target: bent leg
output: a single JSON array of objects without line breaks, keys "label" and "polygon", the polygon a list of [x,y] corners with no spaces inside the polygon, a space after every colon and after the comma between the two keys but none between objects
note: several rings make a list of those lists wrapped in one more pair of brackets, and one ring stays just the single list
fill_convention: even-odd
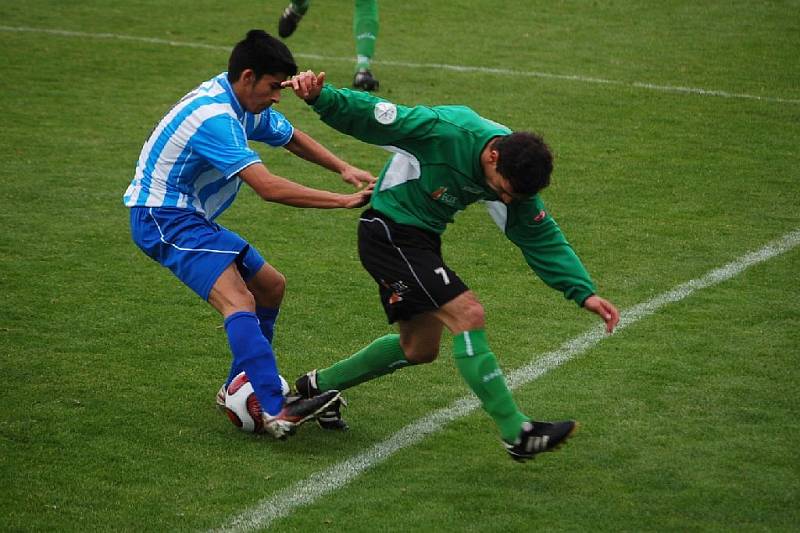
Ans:
[{"label": "bent leg", "polygon": [[496,423],[504,440],[512,443],[517,436],[523,423],[529,419],[517,408],[496,357],[489,347],[484,329],[485,318],[483,309],[472,291],[467,291],[435,312],[454,334],[453,343],[453,353],[456,365],[462,377],[481,402],[483,408]]},{"label": "bent leg", "polygon": [[220,276],[212,287],[208,300],[225,318],[225,328],[233,358],[231,374],[235,375],[242,371],[246,372],[264,411],[271,415],[280,413],[284,401],[277,366],[271,345],[261,331],[258,318],[255,313],[255,300],[238,271],[235,264],[231,264]]},{"label": "bent leg", "polygon": [[338,389],[343,390],[390,373],[407,366],[433,361],[438,354],[440,337],[443,327],[429,312],[410,320],[398,321],[401,334],[390,334],[379,338],[349,357],[317,372],[317,386],[322,390]]},{"label": "bent leg", "polygon": [[400,336],[396,334],[389,334],[377,339],[351,356],[317,372],[317,387],[323,391],[334,389],[343,390],[387,374],[412,363],[405,358],[400,343]]},{"label": "bent leg", "polygon": [[255,301],[255,312],[258,317],[262,333],[272,344],[274,337],[274,329],[278,316],[281,303],[285,293],[286,281],[282,273],[270,265],[265,263],[246,283],[247,287],[254,297]]}]

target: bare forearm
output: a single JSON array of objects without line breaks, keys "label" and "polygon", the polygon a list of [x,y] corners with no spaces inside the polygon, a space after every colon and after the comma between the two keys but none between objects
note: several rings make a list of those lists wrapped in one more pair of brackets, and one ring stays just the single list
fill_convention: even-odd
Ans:
[{"label": "bare forearm", "polygon": [[310,188],[279,177],[275,176],[270,185],[262,191],[256,191],[264,200],[294,207],[309,208],[340,208],[345,206],[345,201],[342,195],[336,193]]},{"label": "bare forearm", "polygon": [[291,206],[305,208],[350,208],[363,206],[368,202],[371,194],[371,187],[355,193],[347,195],[307,187],[273,174],[269,172],[263,164],[257,163],[246,168],[239,173],[240,177],[264,200]]},{"label": "bare forearm", "polygon": [[314,163],[336,173],[342,173],[347,166],[347,164],[323,146],[308,135],[295,128],[293,137],[284,147],[297,156]]}]

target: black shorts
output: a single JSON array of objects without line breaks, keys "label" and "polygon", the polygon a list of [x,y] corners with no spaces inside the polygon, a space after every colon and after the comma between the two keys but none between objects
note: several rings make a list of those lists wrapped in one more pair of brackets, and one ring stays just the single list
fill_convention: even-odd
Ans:
[{"label": "black shorts", "polygon": [[361,215],[358,231],[358,244],[361,263],[379,285],[380,298],[389,322],[408,320],[416,315],[437,309],[469,289],[456,274],[445,264],[441,254],[441,239],[439,235],[416,227],[396,223],[378,211],[369,208]]}]

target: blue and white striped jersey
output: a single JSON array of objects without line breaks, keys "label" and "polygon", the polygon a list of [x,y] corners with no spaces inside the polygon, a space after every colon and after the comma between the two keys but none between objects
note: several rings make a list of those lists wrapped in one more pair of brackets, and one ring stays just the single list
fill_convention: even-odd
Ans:
[{"label": "blue and white striped jersey", "polygon": [[227,73],[223,73],[202,84],[182,98],[162,119],[145,142],[138,160],[134,177],[124,196],[125,205],[131,207],[175,207],[193,210],[212,220],[224,211],[233,201],[242,183],[237,173],[248,166],[261,160],[258,154],[248,146],[248,140],[260,141],[275,147],[282,146],[291,140],[294,129],[290,122],[280,113],[269,108],[256,115],[244,110],[239,103],[227,78]]}]

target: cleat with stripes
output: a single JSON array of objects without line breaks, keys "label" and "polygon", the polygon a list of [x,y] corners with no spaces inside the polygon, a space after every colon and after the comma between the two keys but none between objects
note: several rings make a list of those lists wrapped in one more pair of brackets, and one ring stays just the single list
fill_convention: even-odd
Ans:
[{"label": "cleat with stripes", "polygon": [[539,453],[554,451],[566,442],[568,438],[574,434],[578,427],[577,422],[573,421],[545,422],[537,421],[524,422],[516,440],[512,443],[503,441],[506,450],[512,459],[521,462],[534,458]]},{"label": "cleat with stripes", "polygon": [[282,409],[278,414],[273,416],[262,412],[263,431],[278,439],[283,439],[295,433],[297,427],[309,420],[318,416],[332,405],[340,401],[340,393],[336,390],[330,390],[321,393],[311,398],[303,398],[299,396],[288,398]]},{"label": "cleat with stripes", "polygon": [[278,27],[278,33],[281,38],[287,38],[293,34],[303,16],[302,14],[296,12],[291,4],[285,8],[279,20]]},{"label": "cleat with stripes", "polygon": [[379,81],[375,79],[371,72],[366,69],[362,69],[355,74],[353,82],[353,87],[364,91],[377,91],[379,88]]},{"label": "cleat with stripes", "polygon": [[[328,407],[320,412],[316,417],[316,421],[323,429],[330,430],[345,431],[349,428],[346,422],[342,419],[340,411],[342,406],[347,406],[343,398],[339,397],[336,401],[332,402]],[[317,386],[317,370],[313,370],[295,380],[295,388],[298,394],[304,398],[314,398],[323,393]]]}]

